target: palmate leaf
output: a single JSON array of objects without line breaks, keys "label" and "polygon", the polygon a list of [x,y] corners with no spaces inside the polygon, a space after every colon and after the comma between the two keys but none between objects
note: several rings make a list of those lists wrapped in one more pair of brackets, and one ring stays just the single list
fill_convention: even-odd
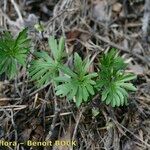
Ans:
[{"label": "palmate leaf", "polygon": [[[30,41],[30,39],[28,39],[27,34],[28,29],[26,27],[22,32],[21,31],[15,41],[15,46],[17,47],[18,46],[20,48],[26,48],[28,45]],[[28,50],[27,48],[26,50]]]},{"label": "palmate leaf", "polygon": [[[32,60],[31,65],[29,69],[29,74],[31,78],[32,81],[36,81],[37,86],[39,87],[55,80],[52,80],[57,77],[58,77],[59,73],[60,66],[62,66],[62,60],[64,56],[64,48],[65,44],[64,42],[64,38],[60,38],[58,46],[57,41],[54,37],[51,36],[49,39],[49,45],[51,50],[52,56],[52,57],[47,53],[49,52],[40,51],[42,52],[35,52],[36,59],[34,60]],[[61,90],[57,93],[62,93],[60,92],[64,90]]]},{"label": "palmate leaf", "polygon": [[76,78],[77,76],[77,74],[71,70],[71,69],[66,66],[62,65],[60,68],[61,71],[65,74],[71,77]]},{"label": "palmate leaf", "polygon": [[86,87],[87,86],[82,86],[82,96],[84,101],[87,102],[89,95],[89,93]]},{"label": "palmate leaf", "polygon": [[70,90],[70,88],[69,90],[70,85],[71,84],[68,83],[64,84],[57,86],[56,91],[57,89],[56,95],[60,95],[64,96],[68,94]]},{"label": "palmate leaf", "polygon": [[57,59],[58,48],[57,41],[52,35],[51,37],[50,35],[49,39],[48,43],[49,41],[49,46],[51,50],[52,54],[55,60],[56,59]]},{"label": "palmate leaf", "polygon": [[81,104],[83,100],[82,95],[82,87],[80,86],[79,85],[77,95],[75,97],[76,102],[76,106],[79,107]]},{"label": "palmate leaf", "polygon": [[89,84],[91,83],[87,83],[85,84],[87,91],[91,94],[89,95],[94,95],[95,94],[93,85]]},{"label": "palmate leaf", "polygon": [[34,81],[36,81],[38,87],[39,87],[48,83],[54,78],[57,73],[58,75],[58,67],[54,61],[46,52],[42,51],[43,52],[39,52],[34,55],[38,58],[37,60],[33,60],[31,63],[31,67],[29,69],[29,75],[31,76],[31,80]]},{"label": "palmate leaf", "polygon": [[17,66],[16,68],[17,64],[16,66],[16,60],[6,57],[6,58],[1,61],[0,67],[1,69],[0,68],[0,73],[1,75],[4,71],[8,76],[9,74],[9,78],[12,79],[16,74]]},{"label": "palmate leaf", "polygon": [[76,73],[82,75],[80,76],[84,76],[86,74],[91,62],[89,61],[89,57],[87,57],[82,61],[81,57],[77,54],[79,53],[75,53],[74,56],[74,70]]},{"label": "palmate leaf", "polygon": [[110,52],[103,55],[103,56],[100,60],[100,66],[102,70],[102,71],[106,72],[107,71],[110,75],[110,72],[109,71],[113,69],[114,73],[115,72],[119,70],[123,70],[125,69],[127,65],[122,58],[118,56],[118,54],[115,49],[111,49],[111,50]]},{"label": "palmate leaf", "polygon": [[129,73],[125,73],[121,75],[118,77],[118,79],[117,83],[119,83],[120,81],[120,83],[129,81],[137,78],[136,77],[134,74]]},{"label": "palmate leaf", "polygon": [[55,89],[56,89],[56,94],[64,97],[65,95],[69,101],[70,100],[74,99],[77,107],[78,107],[83,103],[81,102],[86,102],[88,101],[90,96],[95,94],[94,87],[94,85],[97,83],[92,79],[96,77],[97,77],[97,73],[89,73],[87,72],[88,68],[85,70],[85,67],[87,67],[86,61],[87,63],[90,61],[86,60],[82,60],[80,56],[76,53],[75,52],[74,59],[74,69],[72,70],[69,68],[65,66],[61,66],[60,69],[64,74],[66,76],[61,77],[57,77],[55,80],[60,82],[60,86],[59,84]]},{"label": "palmate leaf", "polygon": [[74,68],[76,69],[73,69],[77,72],[76,73],[80,74],[83,70],[83,66],[84,68],[83,63],[83,62],[80,56],[76,53],[74,55]]},{"label": "palmate leaf", "polygon": [[107,105],[110,104],[111,104],[112,107],[119,106],[124,106],[122,105],[127,104],[127,101],[126,101],[128,97],[128,94],[126,90],[118,86],[114,86],[113,89],[113,91],[108,88],[108,89],[102,91],[102,101],[105,101]]},{"label": "palmate leaf", "polygon": [[26,60],[28,52],[30,48],[30,39],[28,39],[27,32],[27,28],[26,28],[22,30],[16,38],[13,38],[13,37],[10,33],[6,31],[3,36],[4,37],[0,38],[0,63],[1,61],[0,70],[0,74],[5,73],[8,78],[10,79],[14,78],[16,74],[17,74],[19,69],[17,68],[21,66],[21,65],[24,66],[26,65]]},{"label": "palmate leaf", "polygon": [[127,64],[125,64],[122,58],[118,56],[118,54],[113,50],[112,50],[108,53],[103,55],[102,60],[100,66],[100,70],[98,74],[99,75],[97,80],[96,83],[96,87],[101,93],[101,100],[107,104],[108,105],[109,103],[112,107],[119,106],[127,105],[128,91],[136,91],[136,89],[132,83],[128,83],[132,80],[136,78],[136,76],[130,73],[126,73],[124,72]]},{"label": "palmate leaf", "polygon": [[136,89],[133,85],[132,83],[121,83],[116,85],[120,85],[119,86],[131,91],[136,91]]},{"label": "palmate leaf", "polygon": [[50,49],[51,49],[52,55],[55,61],[60,62],[62,58],[66,55],[64,51],[65,45],[65,40],[62,36],[58,42],[53,36],[50,36],[48,41]]}]

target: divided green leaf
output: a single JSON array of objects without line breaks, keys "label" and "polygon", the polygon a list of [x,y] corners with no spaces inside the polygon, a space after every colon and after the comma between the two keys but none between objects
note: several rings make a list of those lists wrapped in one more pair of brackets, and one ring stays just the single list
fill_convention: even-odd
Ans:
[{"label": "divided green leaf", "polygon": [[69,68],[65,66],[63,66],[59,69],[64,73],[65,76],[63,77],[59,77],[55,78],[55,80],[60,82],[61,84],[56,87],[56,95],[59,95],[63,97],[66,96],[68,100],[70,100],[75,99],[76,105],[78,108],[82,103],[83,102],[87,102],[89,99],[90,95],[94,95],[94,85],[96,84],[94,80],[92,79],[95,78],[97,75],[97,73],[88,73],[88,68],[90,64],[89,61],[89,59],[87,58],[83,60],[81,58],[76,52],[74,55],[74,69],[72,70]]},{"label": "divided green leaf", "polygon": [[[64,50],[65,46],[65,41],[62,36],[58,41],[51,35],[48,41],[50,53],[45,51],[35,52],[34,54],[35,58],[31,62],[29,69],[29,73],[31,80],[35,81],[37,86],[42,86],[51,82],[54,81],[56,93],[55,94],[61,97],[65,97],[69,100],[74,100],[78,108],[83,102],[87,103],[90,97],[95,94],[95,87],[99,91],[101,96],[101,100],[107,104],[113,107],[127,105],[128,103],[127,99],[129,95],[128,92],[131,91],[136,91],[135,87],[130,81],[135,79],[137,77],[130,73],[125,72],[127,65],[121,57],[119,57],[117,52],[113,49],[109,52],[103,55],[100,60],[98,73],[95,72],[91,73],[88,72],[89,67],[91,62],[87,56],[84,60],[76,53],[74,55],[74,62],[73,68],[70,69],[69,67],[63,64],[63,59],[66,55]],[[5,73],[10,80],[15,77],[21,66],[26,66],[26,61],[27,57],[30,47],[30,40],[27,35],[27,28],[23,29],[15,39],[9,32],[5,32],[3,36],[0,39],[0,75]],[[60,76],[59,72],[62,72],[64,76]]]},{"label": "divided green leaf", "polygon": [[50,37],[49,40],[49,45],[51,52],[52,56],[49,55],[48,52],[40,51],[42,52],[37,52],[35,53],[36,59],[31,62],[31,67],[29,69],[29,75],[30,75],[32,80],[36,82],[39,87],[46,84],[50,82],[56,77],[59,75],[59,68],[62,64],[62,60],[65,55],[64,48],[65,43],[64,42],[64,38],[60,38],[59,42],[57,45],[57,41],[54,37]]},{"label": "divided green leaf", "polygon": [[5,32],[3,36],[0,39],[0,63],[1,61],[0,68],[0,74],[1,74],[5,73],[9,79],[10,79],[14,78],[18,71],[18,66],[25,66],[26,64],[26,60],[28,52],[30,48],[29,46],[30,40],[27,35],[27,28],[23,29],[16,38],[12,38],[14,37],[8,32]]},{"label": "divided green leaf", "polygon": [[132,83],[129,83],[130,81],[136,78],[136,76],[130,73],[125,73],[125,71],[127,64],[125,64],[122,58],[118,56],[118,55],[114,49],[113,49],[108,53],[103,55],[101,60],[100,61],[100,70],[98,74],[98,77],[96,86],[97,88],[100,92],[102,96],[101,99],[103,102],[104,100],[107,105],[110,104],[111,104],[112,107],[118,106],[122,106],[125,104],[127,104],[128,92],[129,91],[136,91],[136,89],[133,85]]}]

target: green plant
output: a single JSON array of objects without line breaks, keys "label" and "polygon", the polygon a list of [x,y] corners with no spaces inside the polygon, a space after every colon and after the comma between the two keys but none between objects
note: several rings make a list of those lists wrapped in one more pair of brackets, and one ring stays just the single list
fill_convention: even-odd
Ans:
[{"label": "green plant", "polygon": [[30,39],[28,39],[27,34],[27,29],[23,29],[16,38],[12,38],[14,37],[8,32],[5,32],[3,36],[0,39],[0,73],[1,74],[5,73],[9,79],[12,79],[17,74],[18,70],[18,65],[21,66],[25,66],[26,64],[26,60],[29,49],[29,45]]},{"label": "green plant", "polygon": [[100,70],[98,74],[97,84],[96,86],[100,92],[101,98],[101,100],[106,102],[106,104],[111,104],[112,107],[118,106],[122,106],[125,104],[127,104],[128,92],[129,91],[135,91],[136,89],[131,82],[130,84],[129,81],[135,79],[136,77],[136,76],[130,73],[125,73],[125,71],[127,64],[125,64],[123,59],[120,57],[118,55],[114,49],[113,48],[110,52],[103,55],[100,61]]},{"label": "green plant", "polygon": [[43,51],[39,52],[35,52],[36,59],[31,62],[31,67],[29,69],[29,75],[30,75],[32,80],[35,81],[36,81],[37,86],[41,86],[46,84],[52,81],[52,79],[53,79],[59,75],[59,66],[62,65],[62,61],[65,55],[64,49],[65,43],[64,39],[65,38],[61,37],[58,44],[57,41],[54,37],[51,36],[49,39],[49,46],[51,50],[51,56],[46,52]]},{"label": "green plant", "polygon": [[76,103],[77,107],[79,107],[83,101],[87,102],[89,98],[90,95],[94,95],[94,85],[97,83],[92,79],[97,76],[97,73],[88,73],[88,69],[90,64],[89,58],[87,58],[82,61],[81,57],[76,53],[74,55],[74,67],[73,71],[69,68],[65,66],[61,66],[60,68],[61,70],[64,74],[64,76],[55,78],[55,81],[60,82],[62,83],[56,87],[56,95],[59,95],[63,97],[66,96],[68,100],[70,100],[74,99]]},{"label": "green plant", "polygon": [[[36,52],[34,53],[35,59],[31,61],[31,65],[29,68],[29,73],[31,80],[36,81],[36,86],[41,86],[53,81],[55,88],[56,92],[55,94],[62,97],[65,97],[69,100],[74,100],[78,108],[82,102],[86,102],[89,100],[90,96],[95,94],[95,88],[99,91],[102,101],[105,101],[106,104],[110,104],[112,107],[119,106],[127,105],[128,91],[135,91],[136,89],[130,81],[136,78],[136,76],[130,73],[125,72],[127,65],[121,57],[120,58],[114,49],[109,52],[103,55],[99,62],[99,72],[88,73],[88,69],[91,62],[87,56],[83,61],[77,53],[74,54],[74,63],[73,70],[63,64],[63,59],[66,55],[64,49],[65,45],[65,41],[63,37],[61,37],[58,42],[54,37],[51,36],[48,41],[51,52],[50,56],[49,53],[44,51]],[[27,28],[23,29],[15,39],[9,32],[5,32],[3,36],[0,39],[0,75],[4,73],[11,79],[16,75],[18,71],[21,66],[26,66],[26,60],[30,47],[30,40],[27,36]],[[63,76],[59,75],[60,70],[63,74]]]}]

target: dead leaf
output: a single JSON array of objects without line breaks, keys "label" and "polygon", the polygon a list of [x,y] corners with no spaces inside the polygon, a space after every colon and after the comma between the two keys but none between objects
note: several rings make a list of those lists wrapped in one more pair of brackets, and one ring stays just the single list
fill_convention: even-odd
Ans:
[{"label": "dead leaf", "polygon": [[5,87],[3,82],[0,82],[0,95],[1,95]]},{"label": "dead leaf", "polygon": [[140,54],[141,54],[142,50],[142,47],[140,43],[138,42],[134,45],[133,50],[133,52]]},{"label": "dead leaf", "polygon": [[73,40],[77,38],[77,36],[78,38],[81,33],[79,30],[73,29],[75,30],[72,30],[68,32],[67,33],[67,39],[69,40]]},{"label": "dead leaf", "polygon": [[[63,136],[59,138],[58,141],[71,141],[71,135],[73,131],[73,127],[76,125],[73,124],[70,128],[70,125],[67,129],[66,133],[63,135],[61,135]],[[53,150],[69,150],[73,148],[71,148],[72,146],[71,145],[57,146],[54,145]]]},{"label": "dead leaf", "polygon": [[123,147],[123,150],[140,150],[138,146],[135,144],[133,140],[129,140],[131,141],[127,141]]},{"label": "dead leaf", "polygon": [[126,49],[129,49],[129,41],[126,39],[124,39],[124,40],[120,42],[120,45]]},{"label": "dead leaf", "polygon": [[107,12],[109,12],[108,9],[108,5],[107,1],[103,0],[95,0],[93,3],[93,17],[98,21],[106,21],[106,22],[110,20],[110,14]]},{"label": "dead leaf", "polygon": [[86,42],[90,39],[91,35],[86,33],[81,33],[80,37],[79,37],[81,41]]},{"label": "dead leaf", "polygon": [[123,8],[119,14],[119,17],[125,17],[126,16],[125,11]]},{"label": "dead leaf", "polygon": [[120,141],[119,134],[117,129],[115,127],[114,129],[114,136],[113,140],[114,138],[113,142],[113,146],[115,150],[120,150],[120,143],[119,145]]},{"label": "dead leaf", "polygon": [[3,92],[5,88],[5,86],[3,82],[0,82],[0,106],[7,106],[9,103],[8,99],[6,97],[3,93]]},{"label": "dead leaf", "polygon": [[89,67],[88,72],[93,73],[94,71],[94,64],[92,62]]},{"label": "dead leaf", "polygon": [[22,132],[21,139],[22,141],[26,141],[29,140],[32,130],[32,129],[27,128]]},{"label": "dead leaf", "polygon": [[129,64],[129,69],[133,71],[131,72],[133,72],[137,75],[139,75],[144,74],[144,67],[142,67],[142,66],[138,64],[134,64],[133,66],[133,64]]},{"label": "dead leaf", "polygon": [[113,4],[112,9],[113,11],[117,13],[121,12],[122,8],[122,4],[117,2],[118,3]]},{"label": "dead leaf", "polygon": [[5,98],[2,98],[2,101],[0,98],[0,106],[6,106],[10,103],[9,102],[8,100],[5,100]]},{"label": "dead leaf", "polygon": [[41,141],[44,136],[44,130],[42,126],[41,125],[37,126],[37,127],[34,131],[33,135],[32,136],[32,141]]}]

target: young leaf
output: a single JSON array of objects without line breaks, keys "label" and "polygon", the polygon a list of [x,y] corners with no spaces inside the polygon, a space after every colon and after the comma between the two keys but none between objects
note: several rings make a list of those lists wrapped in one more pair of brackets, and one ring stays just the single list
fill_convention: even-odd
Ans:
[{"label": "young leaf", "polygon": [[[58,82],[55,80],[60,80],[60,77],[59,79],[57,78],[59,74],[60,66],[62,66],[62,60],[64,56],[64,40],[62,37],[59,41],[59,46],[58,48],[57,41],[54,37],[51,36],[49,39],[49,44],[53,57],[51,57],[48,53],[43,51],[39,52],[35,52],[36,59],[32,61],[31,65],[29,69],[29,74],[31,78],[31,80],[36,81],[37,86],[39,86],[39,87],[53,81]],[[64,92],[64,90],[63,90],[61,90],[57,93]],[[62,81],[62,78],[61,79]]]},{"label": "young leaf", "polygon": [[10,79],[14,78],[18,71],[21,66],[25,66],[26,64],[26,60],[28,53],[28,52],[30,48],[30,39],[28,39],[27,30],[27,28],[23,29],[16,38],[12,38],[14,37],[8,32],[3,33],[5,34],[0,39],[0,59],[1,63],[0,68],[0,74],[5,73],[8,78]]},{"label": "young leaf", "polygon": [[49,46],[51,50],[53,56],[56,61],[58,53],[58,49],[57,40],[52,36],[50,36],[48,42],[49,42]]},{"label": "young leaf", "polygon": [[[79,107],[82,103],[83,102],[87,102],[89,98],[90,95],[94,95],[94,87],[93,85],[97,83],[92,79],[98,75],[95,73],[88,73],[87,70],[85,72],[85,66],[88,64],[84,63],[87,61],[81,59],[81,57],[76,53],[75,52],[74,59],[74,69],[72,70],[66,66],[62,65],[60,68],[60,69],[64,74],[66,76],[62,77],[58,77],[56,80],[62,83],[56,87],[56,91],[57,95],[61,95],[66,96],[68,100],[75,98],[76,106]],[[64,91],[59,92],[60,88],[60,86],[67,85],[65,84],[69,84],[68,90],[67,93]],[[67,79],[68,77],[69,79],[69,80]]]},{"label": "young leaf", "polygon": [[[111,104],[112,107],[118,106],[122,106],[125,104],[127,104],[127,100],[128,94],[126,90],[131,91],[135,91],[136,89],[133,85],[132,83],[127,83],[136,78],[136,76],[130,73],[125,73],[125,69],[127,65],[128,64],[125,64],[122,58],[118,56],[118,55],[115,50],[111,50],[111,51],[103,55],[101,60],[100,69],[99,73],[97,74],[99,75],[98,78],[97,82],[96,87],[101,93],[101,100],[105,102],[107,103],[105,104]],[[109,90],[110,89],[112,90]]]}]

